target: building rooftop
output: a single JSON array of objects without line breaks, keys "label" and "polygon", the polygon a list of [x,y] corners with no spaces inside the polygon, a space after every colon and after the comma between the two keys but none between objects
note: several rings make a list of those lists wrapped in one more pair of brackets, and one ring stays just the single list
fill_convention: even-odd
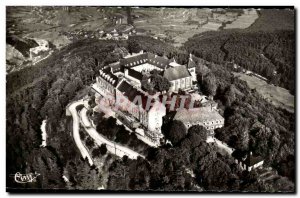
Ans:
[{"label": "building rooftop", "polygon": [[112,68],[108,67],[106,68],[105,68],[99,71],[100,72],[100,76],[115,87],[117,86],[119,81],[118,77],[114,75],[111,71],[111,69]]},{"label": "building rooftop", "polygon": [[110,67],[114,73],[120,71],[121,69],[120,63],[118,62],[110,64],[107,66]]},{"label": "building rooftop", "polygon": [[163,76],[170,81],[176,80],[178,79],[185,78],[191,76],[191,75],[187,69],[186,66],[182,65],[180,66],[174,67],[170,67],[165,70]]},{"label": "building rooftop", "polygon": [[148,55],[149,63],[154,65],[163,69],[167,67],[169,65],[170,61],[171,60],[155,55],[151,53],[148,53]]},{"label": "building rooftop", "polygon": [[252,152],[247,151],[235,150],[232,154],[232,156],[240,161],[241,161],[248,166],[252,166],[264,160],[263,159],[261,156],[256,156],[252,154]]},{"label": "building rooftop", "polygon": [[148,55],[147,53],[143,53],[143,54],[138,55],[125,58],[120,60],[120,65],[128,67],[133,67],[147,62],[148,60]]},{"label": "building rooftop", "polygon": [[142,81],[144,76],[143,74],[130,68],[128,68],[128,75],[140,81]]},{"label": "building rooftop", "polygon": [[[138,102],[136,98],[137,96],[140,97],[141,97],[142,104],[142,108],[146,110],[147,100],[148,100],[148,96],[146,95],[141,91],[134,87],[125,80],[123,80],[117,88],[120,92],[122,92],[124,96],[128,98],[129,101],[134,102],[135,102],[136,105],[138,105]],[[151,103],[153,103],[155,99],[150,99],[152,100]],[[148,110],[150,110],[149,108]]]},{"label": "building rooftop", "polygon": [[151,53],[143,53],[137,55],[128,57],[120,60],[120,64],[127,67],[134,67],[141,64],[148,63],[158,67],[162,69],[166,68],[170,64],[171,60],[155,55]]},{"label": "building rooftop", "polygon": [[189,122],[193,123],[198,122],[204,122],[218,120],[223,120],[224,118],[216,111],[210,108],[204,107],[198,107],[200,108],[184,109],[179,109],[176,113],[174,120],[179,120],[185,123],[185,122]]}]

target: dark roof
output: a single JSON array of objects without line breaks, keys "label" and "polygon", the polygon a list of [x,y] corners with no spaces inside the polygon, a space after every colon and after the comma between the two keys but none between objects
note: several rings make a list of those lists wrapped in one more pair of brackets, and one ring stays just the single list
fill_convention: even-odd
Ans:
[{"label": "dark roof", "polygon": [[264,160],[263,159],[261,156],[256,156],[247,151],[235,150],[232,154],[232,156],[248,166],[252,166]]},{"label": "dark roof", "polygon": [[247,157],[244,162],[247,166],[252,166],[264,160],[263,159],[261,156],[254,156],[249,154],[248,156],[247,154]]},{"label": "dark roof", "polygon": [[183,66],[171,67],[167,68],[164,72],[163,76],[170,81],[176,80],[178,79],[185,78],[191,76],[191,75],[187,69],[186,66],[182,65]]},{"label": "dark roof", "polygon": [[124,96],[125,96],[132,102],[133,102],[135,97],[139,94],[137,89],[136,89],[126,81],[122,81],[120,85],[119,85],[117,89],[121,92],[122,92]]},{"label": "dark roof", "polygon": [[108,65],[111,69],[112,67],[113,72],[117,72],[121,70],[121,67],[119,63],[116,63]]},{"label": "dark roof", "polygon": [[[129,67],[134,67],[134,66],[142,64],[147,62],[148,60],[148,58],[147,53],[144,53],[139,55],[126,58],[120,60],[120,65],[121,65]],[[131,62],[131,66],[130,64]]]},{"label": "dark roof", "polygon": [[143,74],[130,68],[128,68],[128,75],[140,81],[144,80],[143,79]]},{"label": "dark roof", "polygon": [[148,62],[151,64],[163,69],[169,65],[170,61],[171,60],[155,55],[151,53],[148,53],[148,60],[149,58]]},{"label": "dark roof", "polygon": [[167,59],[153,54],[151,53],[144,53],[142,54],[126,58],[120,60],[120,64],[125,66],[128,67],[133,67],[141,64],[148,63],[156,66],[162,69],[163,69],[169,65],[170,61],[170,60]]},{"label": "dark roof", "polygon": [[117,86],[119,80],[117,76],[116,76],[111,72],[111,68],[110,67],[106,67],[108,68],[105,68],[101,70],[100,71],[100,76],[105,80],[111,84],[115,87]]},{"label": "dark roof", "polygon": [[[142,108],[148,111],[146,108],[148,97],[142,92],[135,88],[131,85],[125,80],[123,81],[122,81],[120,85],[119,85],[117,89],[121,92],[122,92],[124,96],[128,98],[129,101],[134,102],[138,102],[133,100],[137,97],[135,96],[140,96],[142,100]],[[155,99],[152,99],[151,103],[153,103],[153,100]]]},{"label": "dark roof", "polygon": [[124,80],[124,81],[121,82],[117,89],[121,92],[126,92],[126,91],[131,89],[132,88],[133,88],[128,82]]}]

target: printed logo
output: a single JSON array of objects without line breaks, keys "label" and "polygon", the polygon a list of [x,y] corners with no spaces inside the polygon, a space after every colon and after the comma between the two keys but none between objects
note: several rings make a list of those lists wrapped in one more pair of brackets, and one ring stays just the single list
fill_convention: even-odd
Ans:
[{"label": "printed logo", "polygon": [[18,172],[14,175],[15,182],[20,183],[29,183],[36,182],[36,178],[41,174],[35,172],[35,173],[22,174]]}]

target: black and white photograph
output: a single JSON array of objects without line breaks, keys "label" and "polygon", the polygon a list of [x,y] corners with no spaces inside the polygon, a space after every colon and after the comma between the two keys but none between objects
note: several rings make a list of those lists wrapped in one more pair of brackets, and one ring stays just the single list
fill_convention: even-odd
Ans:
[{"label": "black and white photograph", "polygon": [[296,10],[294,6],[269,7],[249,6],[141,6],[137,5],[113,6],[92,5],[88,6],[63,5],[39,5],[5,5],[5,31],[6,97],[5,144],[6,182],[5,192],[68,192],[119,193],[172,193],[177,192],[194,193],[296,193]]}]

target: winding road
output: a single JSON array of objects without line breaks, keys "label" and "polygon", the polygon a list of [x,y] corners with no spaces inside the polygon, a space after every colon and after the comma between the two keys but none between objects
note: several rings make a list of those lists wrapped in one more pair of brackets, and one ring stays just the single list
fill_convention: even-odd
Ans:
[{"label": "winding road", "polygon": [[100,135],[92,125],[88,117],[87,116],[87,108],[83,108],[80,112],[81,113],[77,112],[76,107],[80,105],[84,105],[84,100],[80,100],[70,104],[67,108],[67,109],[72,116],[73,120],[73,137],[77,146],[80,151],[83,158],[87,158],[89,163],[92,167],[93,161],[87,149],[82,142],[80,138],[79,131],[79,127],[81,123],[82,125],[85,130],[89,135],[96,143],[99,147],[102,144],[106,144],[108,151],[117,156],[122,157],[125,155],[132,159],[137,159],[138,155],[139,156],[144,158],[144,156],[124,146],[115,143]]},{"label": "winding road", "polygon": [[80,116],[82,123],[82,124],[86,131],[90,136],[92,138],[93,138],[97,145],[106,144],[108,151],[120,157],[122,157],[125,155],[132,159],[136,159],[138,156],[145,157],[138,153],[126,147],[115,143],[107,139],[98,133],[95,128],[93,128],[91,123],[87,116],[87,110],[88,109],[84,108],[80,111]]},{"label": "winding road", "polygon": [[76,110],[76,107],[81,104],[84,104],[83,100],[79,100],[71,104],[68,108],[68,109],[71,114],[73,118],[73,137],[78,148],[80,150],[81,154],[84,159],[87,158],[90,165],[92,166],[93,164],[92,158],[90,156],[87,149],[86,148],[83,144],[80,138],[79,131],[79,123],[80,125],[78,114]]}]

